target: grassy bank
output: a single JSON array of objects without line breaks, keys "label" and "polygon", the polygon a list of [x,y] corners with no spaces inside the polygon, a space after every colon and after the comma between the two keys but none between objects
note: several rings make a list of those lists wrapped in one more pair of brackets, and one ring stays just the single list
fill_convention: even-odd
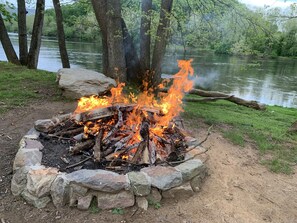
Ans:
[{"label": "grassy bank", "polygon": [[292,123],[297,120],[297,109],[272,106],[267,106],[267,111],[259,111],[236,105],[230,102],[224,101],[216,101],[218,102],[196,103],[187,103],[185,107],[186,112],[182,115],[186,119],[202,119],[206,124],[215,126],[224,134],[222,135],[233,143],[242,147],[243,148],[246,143],[251,143],[260,151],[261,161],[263,164],[267,165],[269,169],[275,172],[290,173],[292,172],[292,168],[297,162],[297,133],[288,133],[288,130]]},{"label": "grassy bank", "polygon": [[[288,174],[292,172],[292,168],[297,162],[297,133],[289,134],[287,131],[293,122],[297,120],[297,109],[292,109],[273,106],[268,106],[266,111],[259,111],[241,106],[225,101],[216,101],[218,102],[196,103],[187,103],[185,106],[185,113],[183,113],[183,117],[193,123],[193,127],[197,127],[197,119],[201,120],[210,126],[220,130],[225,138],[244,149],[245,143],[252,143],[260,152],[260,161],[272,171],[286,173]],[[55,100],[64,100],[55,82],[55,73],[38,70],[31,70],[0,61],[0,114],[21,106],[25,106],[29,103],[36,102],[40,100],[54,101]]]},{"label": "grassy bank", "polygon": [[0,62],[0,114],[16,107],[24,106],[31,102],[39,100],[57,100],[60,98],[61,92],[58,88],[56,82],[55,84],[56,75],[50,72],[39,70],[30,70],[25,67],[19,66],[14,65],[6,62]]}]

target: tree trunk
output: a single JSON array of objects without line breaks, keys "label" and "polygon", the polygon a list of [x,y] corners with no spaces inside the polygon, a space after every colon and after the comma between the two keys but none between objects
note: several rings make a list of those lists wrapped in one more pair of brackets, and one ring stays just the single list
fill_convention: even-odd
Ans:
[{"label": "tree trunk", "polygon": [[141,69],[143,74],[148,70],[150,70],[150,47],[151,37],[150,33],[151,25],[151,16],[152,4],[152,0],[142,0],[142,4],[141,8],[142,12],[141,22],[140,29],[140,59]]},{"label": "tree trunk", "polygon": [[172,8],[172,6],[173,0],[162,0],[161,7],[159,23],[155,40],[154,50],[153,53],[151,69],[154,74],[153,76],[152,83],[155,87],[161,80],[161,67],[164,56],[169,35],[170,15]]},{"label": "tree trunk", "polygon": [[9,62],[19,65],[20,65],[20,61],[19,61],[16,53],[10,40],[4,23],[1,13],[0,14],[0,39],[4,50],[7,58]]},{"label": "tree trunk", "polygon": [[106,16],[107,10],[107,4],[106,0],[92,0],[92,3],[95,15],[101,31],[102,49],[103,50],[102,55],[102,65],[103,69],[102,71],[106,76],[108,72],[108,65],[109,67],[108,60],[108,56],[107,37],[107,14]]},{"label": "tree trunk", "polygon": [[32,35],[29,53],[28,56],[28,68],[32,69],[36,69],[37,68],[39,53],[40,52],[41,40],[42,30],[43,26],[44,14],[45,0],[37,0],[36,4],[36,8],[33,26]]},{"label": "tree trunk", "polygon": [[141,83],[141,77],[140,72],[141,74],[140,68],[140,64],[136,49],[131,36],[129,33],[125,23],[124,19],[121,19],[122,23],[123,43],[124,44],[125,58],[127,73],[127,80],[130,81],[137,83]]},{"label": "tree trunk", "polygon": [[123,39],[121,20],[121,5],[119,0],[107,0],[107,35],[108,57],[108,64],[109,62],[108,70],[108,76],[112,77],[121,82],[126,82],[126,67],[124,50]]},{"label": "tree trunk", "polygon": [[20,63],[23,65],[27,65],[28,48],[27,43],[27,36],[26,17],[26,7],[25,0],[19,0],[17,1],[18,9],[18,26],[19,44],[19,53]]},{"label": "tree trunk", "polygon": [[59,0],[53,0],[53,3],[55,11],[56,17],[57,31],[57,35],[59,44],[59,48],[62,64],[63,68],[70,68],[70,65],[68,55],[66,48],[65,37],[63,23],[63,18],[60,4]]}]

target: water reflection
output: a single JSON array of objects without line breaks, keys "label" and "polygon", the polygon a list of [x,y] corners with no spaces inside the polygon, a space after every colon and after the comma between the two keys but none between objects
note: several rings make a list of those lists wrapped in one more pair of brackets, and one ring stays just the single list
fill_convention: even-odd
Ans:
[{"label": "water reflection", "polygon": [[[297,60],[284,58],[279,58],[274,60],[264,59],[254,59],[246,57],[240,57],[221,55],[217,55],[208,51],[202,51],[196,52],[192,51],[187,53],[187,58],[194,58],[193,65],[196,76],[194,78],[196,84],[203,88],[211,90],[224,92],[233,95],[249,100],[255,100],[266,104],[297,108]],[[100,71],[102,66],[102,53],[100,44],[93,43],[71,42],[67,41],[67,46],[71,67],[82,67],[94,70]],[[57,41],[53,39],[43,38],[38,67],[37,68],[55,72],[62,67],[61,65]],[[170,49],[165,58],[163,72],[166,74],[175,74],[178,70],[176,60],[183,58],[183,52]],[[16,35],[10,35],[16,52],[18,52],[18,41]],[[6,60],[2,47],[0,49],[0,60]]]}]

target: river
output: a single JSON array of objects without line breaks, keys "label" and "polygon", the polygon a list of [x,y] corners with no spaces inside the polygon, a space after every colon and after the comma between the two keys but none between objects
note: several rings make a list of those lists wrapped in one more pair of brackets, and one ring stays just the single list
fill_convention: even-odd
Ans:
[{"label": "river", "polygon": [[[195,71],[194,81],[197,86],[214,91],[219,91],[249,100],[256,100],[265,104],[297,108],[297,59],[282,58],[272,59],[253,58],[237,56],[217,55],[209,51],[193,51],[186,54],[186,58],[193,58],[193,67]],[[72,42],[68,41],[67,46],[71,67],[81,67],[101,71],[102,62],[101,44],[82,42]],[[57,39],[43,38],[39,59],[38,68],[41,69],[55,72],[61,68]],[[178,71],[176,60],[183,58],[183,52],[171,47],[170,47],[164,61],[163,72],[165,76],[173,74]],[[18,42],[16,34],[10,34],[11,39],[16,52],[18,52]],[[0,60],[7,60],[1,46],[0,51]]]}]

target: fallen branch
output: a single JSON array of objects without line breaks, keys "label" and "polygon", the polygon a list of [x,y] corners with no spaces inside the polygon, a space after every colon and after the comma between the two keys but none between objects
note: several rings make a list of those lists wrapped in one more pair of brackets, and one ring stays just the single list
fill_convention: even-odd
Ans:
[{"label": "fallen branch", "polygon": [[[256,101],[246,100],[232,95],[228,95],[220,92],[208,91],[206,91],[198,89],[193,89],[188,92],[189,94],[198,95],[198,96],[210,98],[209,101],[222,100],[227,100],[236,104],[244,106],[258,110],[265,110],[266,108],[264,104],[261,104]],[[207,99],[203,100],[199,99],[183,99],[186,101],[192,102],[196,102],[207,101]],[[168,90],[166,89],[161,89],[160,91],[162,92],[166,92],[167,94]]]},{"label": "fallen branch", "polygon": [[80,153],[82,150],[86,150],[92,147],[92,145],[93,147],[95,143],[93,139],[89,139],[81,143],[76,144],[73,148],[70,149],[70,152],[74,154]]}]

